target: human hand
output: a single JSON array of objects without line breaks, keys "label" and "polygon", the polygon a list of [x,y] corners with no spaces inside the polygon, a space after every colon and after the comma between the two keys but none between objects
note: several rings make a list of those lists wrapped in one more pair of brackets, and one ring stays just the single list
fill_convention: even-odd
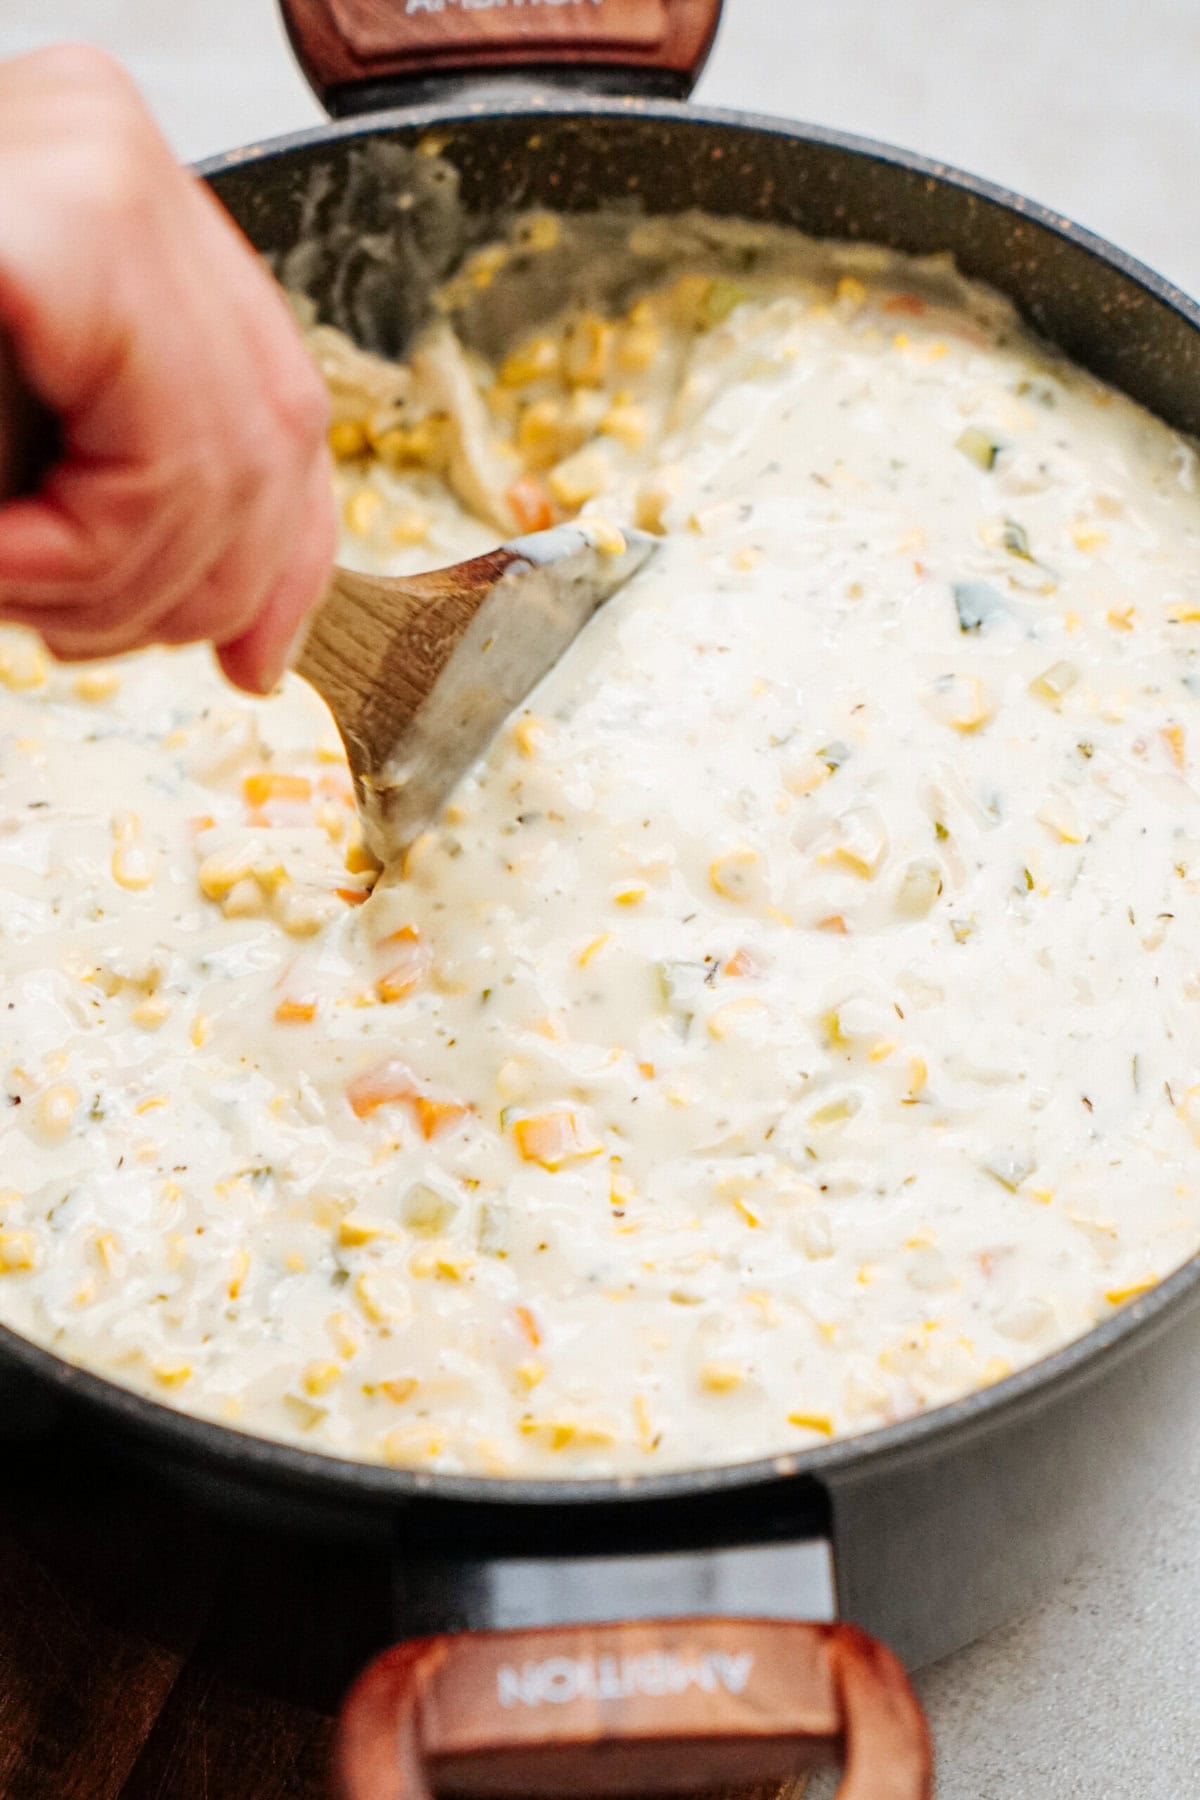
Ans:
[{"label": "human hand", "polygon": [[209,637],[229,678],[254,691],[268,691],[278,679],[303,620],[324,589],[334,554],[335,528],[326,443],[326,395],[282,296],[206,188],[175,161],[128,76],[98,50],[66,46],[0,64],[0,315],[25,380],[61,419],[63,454],[37,495],[0,507],[0,618],[36,628],[56,656],[74,660]]}]

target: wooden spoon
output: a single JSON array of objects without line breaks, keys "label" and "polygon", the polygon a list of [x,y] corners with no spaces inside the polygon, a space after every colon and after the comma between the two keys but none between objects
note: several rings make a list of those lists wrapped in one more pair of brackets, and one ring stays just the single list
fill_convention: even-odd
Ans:
[{"label": "wooden spoon", "polygon": [[610,526],[593,532],[585,521],[520,538],[470,561],[415,577],[389,578],[337,569],[293,667],[327,701],[349,757],[367,844],[385,865],[410,843],[507,718],[563,654],[595,611],[647,562],[658,540],[641,532],[614,533]]}]

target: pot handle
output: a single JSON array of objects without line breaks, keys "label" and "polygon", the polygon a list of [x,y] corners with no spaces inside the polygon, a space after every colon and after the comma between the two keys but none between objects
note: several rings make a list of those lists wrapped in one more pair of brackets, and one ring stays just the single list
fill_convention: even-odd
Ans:
[{"label": "pot handle", "polygon": [[383,104],[388,97],[397,102],[416,77],[506,70],[541,71],[565,68],[584,87],[588,71],[621,72],[626,88],[641,84],[685,98],[697,79],[715,36],[723,0],[281,0],[283,16],[295,53],[315,93],[331,112],[340,113]]},{"label": "pot handle", "polygon": [[931,1800],[932,1754],[925,1719],[900,1664],[888,1649],[853,1626],[755,1620],[695,1619],[434,1637],[407,1643],[385,1653],[360,1677],[345,1706],[334,1751],[337,1800],[429,1800],[439,1790],[470,1796],[611,1795],[688,1792],[735,1783],[781,1781],[817,1765],[843,1760],[846,1768],[838,1800]]}]

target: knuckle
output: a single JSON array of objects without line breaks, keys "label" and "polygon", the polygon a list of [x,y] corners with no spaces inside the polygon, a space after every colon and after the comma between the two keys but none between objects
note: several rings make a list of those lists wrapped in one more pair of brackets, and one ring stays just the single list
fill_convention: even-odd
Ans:
[{"label": "knuckle", "polygon": [[307,450],[311,450],[324,439],[329,424],[330,406],[328,392],[322,378],[306,359],[298,356],[294,367],[280,387],[276,399],[276,410],[287,436]]},{"label": "knuckle", "polygon": [[127,97],[136,96],[136,90],[131,78],[121,64],[108,52],[93,44],[82,42],[68,42],[47,48],[40,53],[42,69],[52,79],[64,87],[87,90]]}]

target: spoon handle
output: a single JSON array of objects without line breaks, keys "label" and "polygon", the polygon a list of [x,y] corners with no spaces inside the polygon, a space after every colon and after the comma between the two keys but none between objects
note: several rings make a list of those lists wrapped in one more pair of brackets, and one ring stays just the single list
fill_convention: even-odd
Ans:
[{"label": "spoon handle", "polygon": [[33,392],[24,378],[7,334],[0,327],[0,504],[34,493],[56,458],[59,446],[58,423],[53,414]]}]

